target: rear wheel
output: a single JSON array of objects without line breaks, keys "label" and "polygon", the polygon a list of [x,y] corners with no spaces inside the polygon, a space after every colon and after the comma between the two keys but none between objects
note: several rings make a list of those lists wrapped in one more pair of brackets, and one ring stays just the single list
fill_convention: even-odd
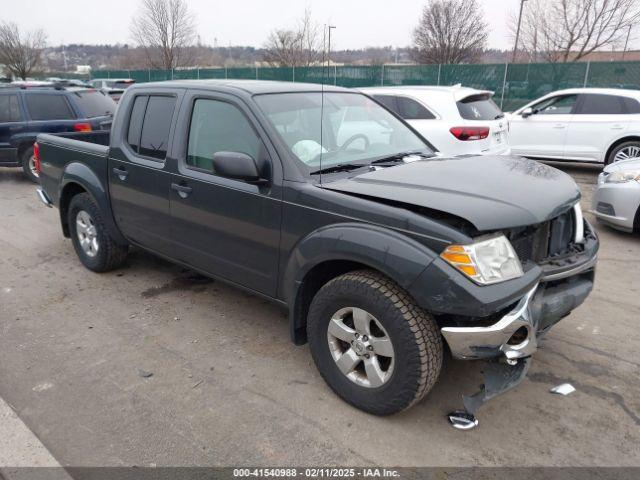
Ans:
[{"label": "rear wheel", "polygon": [[70,235],[76,252],[80,260],[86,268],[96,272],[105,272],[117,268],[125,261],[128,251],[128,246],[120,245],[114,241],[104,223],[102,214],[93,199],[86,192],[73,197],[69,205],[68,220]]},{"label": "rear wheel", "polygon": [[343,399],[361,410],[378,415],[389,415],[408,408],[422,399],[436,382],[442,366],[442,343],[439,331],[433,318],[417,306],[408,294],[390,279],[376,272],[364,270],[345,274],[332,280],[322,287],[313,300],[309,312],[307,330],[312,356],[321,374],[330,387]]},{"label": "rear wheel", "polygon": [[25,149],[22,153],[20,158],[22,166],[24,176],[30,180],[35,183],[39,183],[39,175],[36,169],[36,166],[33,146],[28,147],[30,148]]},{"label": "rear wheel", "polygon": [[625,142],[619,145],[613,149],[606,160],[607,165],[615,162],[632,159],[640,159],[640,141],[628,141],[630,142]]}]

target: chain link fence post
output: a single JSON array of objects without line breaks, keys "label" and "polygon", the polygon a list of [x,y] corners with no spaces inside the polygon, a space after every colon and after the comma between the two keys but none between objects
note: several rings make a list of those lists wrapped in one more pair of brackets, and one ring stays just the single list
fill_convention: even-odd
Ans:
[{"label": "chain link fence post", "polygon": [[295,65],[293,65],[292,68],[292,82],[296,83],[295,82]]},{"label": "chain link fence post", "polygon": [[440,64],[438,64],[438,73],[437,82],[437,86],[440,86],[441,73],[441,69],[442,65]]},{"label": "chain link fence post", "polygon": [[590,71],[590,61],[587,61],[583,85],[584,88],[586,88],[588,84],[588,78]]},{"label": "chain link fence post", "polygon": [[508,61],[506,64],[505,62],[505,67],[502,85],[501,99],[500,104],[500,108],[502,111],[504,100],[506,87],[507,79],[508,65],[509,67]]},{"label": "chain link fence post", "polygon": [[382,66],[381,79],[381,86],[384,87],[384,81],[385,69],[385,65],[383,62]]}]

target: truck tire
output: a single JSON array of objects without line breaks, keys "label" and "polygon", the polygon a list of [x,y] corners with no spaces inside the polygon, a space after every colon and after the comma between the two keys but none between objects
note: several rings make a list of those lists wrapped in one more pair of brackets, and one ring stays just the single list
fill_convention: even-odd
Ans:
[{"label": "truck tire", "polygon": [[620,161],[635,158],[640,158],[640,141],[632,140],[623,143],[615,147],[610,153],[606,160],[606,165],[608,165]]},{"label": "truck tire", "polygon": [[330,281],[321,288],[312,301],[308,316],[307,331],[312,356],[317,367],[326,382],[342,399],[361,410],[378,415],[389,415],[407,409],[422,399],[434,385],[442,367],[443,349],[441,335],[433,318],[418,306],[404,290],[390,279],[374,271],[362,270],[344,274]]},{"label": "truck tire", "polygon": [[23,173],[25,177],[35,183],[40,183],[39,175],[35,168],[34,149],[32,145],[22,152],[20,157]]},{"label": "truck tire", "polygon": [[102,213],[97,205],[88,193],[82,193],[73,197],[70,202],[68,212],[68,222],[70,233],[74,248],[82,264],[90,270],[100,273],[112,270],[122,265],[128,255],[128,246],[123,246],[114,241],[104,223]]}]

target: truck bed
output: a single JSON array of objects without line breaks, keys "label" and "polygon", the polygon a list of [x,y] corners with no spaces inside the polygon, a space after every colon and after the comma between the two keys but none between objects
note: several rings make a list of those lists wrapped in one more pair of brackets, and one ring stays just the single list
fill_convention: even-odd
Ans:
[{"label": "truck bed", "polygon": [[[73,169],[90,169],[102,185],[106,185],[109,149],[110,131],[97,131],[93,132],[76,132],[57,134],[38,134],[37,141],[40,148],[41,167],[40,182],[44,191],[54,204],[58,206],[59,189],[62,183],[62,174],[66,167],[69,175]],[[67,166],[72,163],[78,164],[71,169]]]}]

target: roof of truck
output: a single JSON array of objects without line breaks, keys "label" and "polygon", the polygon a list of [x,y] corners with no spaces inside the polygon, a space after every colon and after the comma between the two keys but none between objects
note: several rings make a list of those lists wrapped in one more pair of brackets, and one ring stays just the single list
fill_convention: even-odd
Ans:
[{"label": "roof of truck", "polygon": [[[215,87],[223,87],[229,89],[236,89],[251,94],[278,93],[296,92],[323,91],[322,84],[310,83],[299,83],[279,81],[253,80],[173,80],[160,82],[140,83],[134,85],[129,89],[139,89],[149,87],[204,89]],[[324,91],[345,92],[354,92],[346,88],[329,85],[324,85]]]}]

